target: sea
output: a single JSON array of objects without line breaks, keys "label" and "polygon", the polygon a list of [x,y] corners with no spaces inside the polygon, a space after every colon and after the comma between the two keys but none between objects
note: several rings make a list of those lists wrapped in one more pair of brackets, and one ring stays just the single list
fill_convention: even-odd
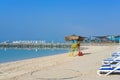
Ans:
[{"label": "sea", "polygon": [[66,49],[0,49],[0,63],[4,63],[16,61],[28,59],[41,57],[54,55],[66,53],[70,50]]}]

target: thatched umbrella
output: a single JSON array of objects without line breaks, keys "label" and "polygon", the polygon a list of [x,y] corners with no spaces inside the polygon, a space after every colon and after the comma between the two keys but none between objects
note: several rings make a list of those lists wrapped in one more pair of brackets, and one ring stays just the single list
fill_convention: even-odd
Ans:
[{"label": "thatched umbrella", "polygon": [[69,36],[66,36],[65,39],[67,41],[75,40],[79,41],[83,41],[84,39],[84,37],[80,36],[73,35]]},{"label": "thatched umbrella", "polygon": [[[73,35],[69,36],[66,36],[65,39],[66,41],[70,41],[75,40],[78,42],[76,43],[71,45],[70,51],[75,51],[76,49],[79,53],[80,51],[80,41],[83,41],[85,37]],[[73,56],[73,53],[72,54]]]}]

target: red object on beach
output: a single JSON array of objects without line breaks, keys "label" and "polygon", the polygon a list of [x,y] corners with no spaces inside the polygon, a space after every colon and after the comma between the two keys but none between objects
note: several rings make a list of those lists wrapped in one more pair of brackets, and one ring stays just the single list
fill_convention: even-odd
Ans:
[{"label": "red object on beach", "polygon": [[82,52],[78,52],[78,56],[83,56],[83,53]]}]

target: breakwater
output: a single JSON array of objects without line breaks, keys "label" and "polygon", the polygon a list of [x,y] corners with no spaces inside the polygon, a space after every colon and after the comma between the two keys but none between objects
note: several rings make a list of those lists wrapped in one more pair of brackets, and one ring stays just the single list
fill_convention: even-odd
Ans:
[{"label": "breakwater", "polygon": [[70,48],[70,43],[1,43],[0,46],[0,48],[36,48],[40,49],[51,48],[62,48],[62,49],[66,48]]},{"label": "breakwater", "polygon": [[[0,48],[22,48],[20,49],[24,48],[35,49],[33,48],[38,49],[49,49],[53,48],[64,49],[69,49],[71,45],[71,43],[0,43]],[[91,46],[89,45],[96,46],[105,46],[116,45],[120,45],[120,44],[116,43],[82,43],[79,45],[84,46]]]}]

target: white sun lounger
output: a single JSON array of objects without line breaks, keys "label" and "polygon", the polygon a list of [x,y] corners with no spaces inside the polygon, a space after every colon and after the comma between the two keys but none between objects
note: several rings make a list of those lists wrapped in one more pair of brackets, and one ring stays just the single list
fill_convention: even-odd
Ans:
[{"label": "white sun lounger", "polygon": [[109,67],[116,67],[120,62],[113,62],[111,63],[102,65],[100,68],[103,68],[106,67],[104,68]]},{"label": "white sun lounger", "polygon": [[105,74],[105,76],[106,76],[112,73],[120,73],[120,63],[117,63],[117,64],[113,66],[114,65],[105,65],[101,66],[97,72],[98,75]]},{"label": "white sun lounger", "polygon": [[120,49],[118,50],[114,52],[113,52],[111,56],[114,57],[119,57],[120,55]]},{"label": "white sun lounger", "polygon": [[115,52],[114,54],[113,52],[111,56],[114,57],[119,57],[120,56],[120,52]]},{"label": "white sun lounger", "polygon": [[108,58],[102,61],[103,66],[105,64],[109,64],[113,62],[120,62],[120,56],[116,58],[114,57]]},{"label": "white sun lounger", "polygon": [[107,65],[114,62],[117,63],[115,62],[120,62],[120,57],[116,57],[118,58],[108,58],[102,61],[102,64],[105,65],[106,64]]},{"label": "white sun lounger", "polygon": [[99,69],[97,72],[98,75],[104,74],[105,72],[105,76],[106,76],[112,73],[120,73],[120,47],[114,52],[113,52],[111,56],[113,57],[109,58],[108,58],[102,61],[102,65],[103,64]]}]

